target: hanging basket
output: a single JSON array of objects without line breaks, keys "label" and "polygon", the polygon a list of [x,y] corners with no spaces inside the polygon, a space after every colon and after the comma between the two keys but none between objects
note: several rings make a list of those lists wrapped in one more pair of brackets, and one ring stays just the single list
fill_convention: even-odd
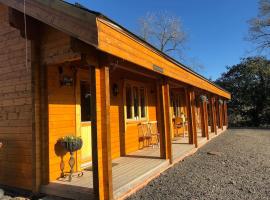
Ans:
[{"label": "hanging basket", "polygon": [[83,142],[81,138],[80,137],[72,136],[66,136],[64,137],[59,139],[60,142],[64,149],[65,148],[68,152],[72,153],[81,149],[83,144]]},{"label": "hanging basket", "polygon": [[206,95],[200,95],[200,98],[201,102],[208,102],[208,99]]}]

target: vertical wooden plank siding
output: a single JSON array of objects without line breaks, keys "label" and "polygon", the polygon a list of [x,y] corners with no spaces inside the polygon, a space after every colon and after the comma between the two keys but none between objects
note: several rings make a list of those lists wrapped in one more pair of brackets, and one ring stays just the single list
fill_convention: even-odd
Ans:
[{"label": "vertical wooden plank siding", "polygon": [[165,158],[170,160],[171,164],[172,162],[172,137],[171,139],[172,133],[172,122],[171,115],[170,110],[171,112],[170,105],[170,91],[168,82],[165,79],[162,83],[162,104],[163,114],[164,132],[164,137],[163,137],[165,145]]},{"label": "vertical wooden plank siding", "polygon": [[193,122],[194,124],[192,117],[191,100],[191,94],[189,90],[185,89],[186,104],[187,114],[188,128],[189,140],[189,144],[194,144],[194,143]]},{"label": "vertical wooden plank siding", "polygon": [[110,96],[109,73],[109,69],[108,64],[103,60],[100,61],[100,66],[95,68],[95,73],[96,79],[95,83],[96,87],[96,124],[97,128],[96,132],[97,136],[97,151],[97,158],[98,177],[99,189],[99,199],[103,200],[113,199],[112,174],[111,150],[110,119]]}]

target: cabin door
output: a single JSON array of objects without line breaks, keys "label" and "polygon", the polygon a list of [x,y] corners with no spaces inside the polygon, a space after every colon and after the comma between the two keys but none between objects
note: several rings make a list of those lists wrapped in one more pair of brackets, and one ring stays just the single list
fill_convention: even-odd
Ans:
[{"label": "cabin door", "polygon": [[90,90],[89,71],[80,69],[79,71],[78,69],[77,82],[76,80],[77,85],[76,88],[77,92],[76,105],[77,109],[76,110],[77,131],[77,135],[81,136],[81,137],[83,141],[83,145],[81,151],[80,159],[80,163],[78,163],[82,168],[87,167],[91,164],[92,158],[92,151],[91,130],[91,117],[90,94]]}]

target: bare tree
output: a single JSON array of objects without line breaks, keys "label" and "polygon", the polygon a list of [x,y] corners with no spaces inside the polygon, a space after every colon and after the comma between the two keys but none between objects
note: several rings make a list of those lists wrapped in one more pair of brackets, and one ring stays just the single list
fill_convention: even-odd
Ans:
[{"label": "bare tree", "polygon": [[186,40],[186,34],[183,29],[182,24],[180,18],[173,15],[167,12],[159,12],[155,13],[148,13],[143,17],[139,19],[140,31],[140,35],[143,39],[152,44],[161,51],[165,53],[181,53],[181,49],[182,49]]},{"label": "bare tree", "polygon": [[249,29],[249,35],[248,39],[253,42],[257,45],[257,49],[262,51],[263,50],[269,49],[270,45],[270,0],[260,0],[259,3],[259,12],[257,16],[249,21],[250,28]]}]

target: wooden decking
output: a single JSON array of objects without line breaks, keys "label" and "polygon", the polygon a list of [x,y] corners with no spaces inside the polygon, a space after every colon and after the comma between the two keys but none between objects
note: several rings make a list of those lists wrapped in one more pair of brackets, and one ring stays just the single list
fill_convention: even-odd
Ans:
[{"label": "wooden decking", "polygon": [[[113,184],[114,196],[116,199],[122,195],[146,180],[151,176],[155,175],[160,170],[169,166],[169,160],[159,159],[160,152],[160,148],[153,148],[149,147],[142,150],[137,151],[124,157],[117,158],[112,161]],[[93,178],[92,169],[88,168],[83,171],[84,175],[80,177],[74,176],[71,182],[68,181],[68,178],[60,179],[42,187],[41,191],[47,194],[69,198],[84,200],[85,199],[93,199]]]},{"label": "wooden decking", "polygon": [[177,138],[174,138],[172,142],[172,154],[173,160],[178,160],[176,159],[180,158],[188,152],[192,150],[192,149],[196,147],[192,144],[189,144],[188,137],[181,137]]},{"label": "wooden decking", "polygon": [[[149,147],[142,150],[137,151],[126,156],[115,159],[112,162],[113,188],[114,198],[116,199],[122,196],[130,191],[134,188],[146,182],[149,178],[154,176],[165,169],[170,165],[169,161],[160,158],[160,148],[153,148]],[[92,169],[88,168],[83,171],[84,175],[81,177],[74,177],[70,183],[67,179],[61,179],[53,182],[41,188],[42,192],[50,195],[59,196],[71,199],[81,200],[88,199],[93,199],[93,178]],[[173,162],[177,162],[187,155],[195,149],[194,145],[188,143],[188,137],[181,137],[173,139],[172,144],[173,158]],[[202,137],[198,135],[198,148],[207,142],[206,137]],[[210,139],[216,136],[214,133],[209,132]],[[219,128],[218,134],[223,131]]]}]

